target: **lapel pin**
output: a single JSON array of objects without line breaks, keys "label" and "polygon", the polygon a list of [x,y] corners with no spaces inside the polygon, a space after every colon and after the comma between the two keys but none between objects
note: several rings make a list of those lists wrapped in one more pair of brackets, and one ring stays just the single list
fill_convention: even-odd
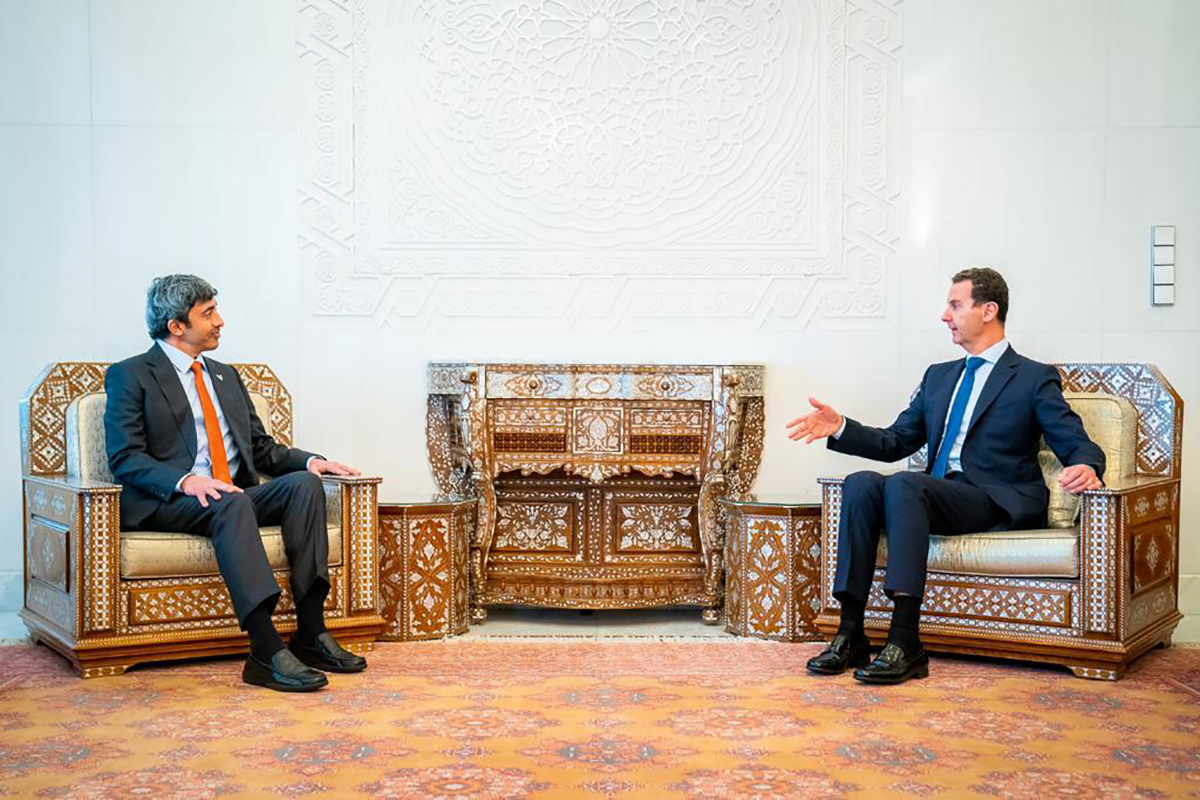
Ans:
[{"label": "lapel pin", "polygon": [[223,381],[223,375],[219,374],[216,374],[216,378],[219,380]]}]

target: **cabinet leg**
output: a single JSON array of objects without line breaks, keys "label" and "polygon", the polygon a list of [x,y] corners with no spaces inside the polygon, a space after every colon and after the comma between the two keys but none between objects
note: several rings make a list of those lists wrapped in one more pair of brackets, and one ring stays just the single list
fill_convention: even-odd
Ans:
[{"label": "cabinet leg", "polygon": [[487,609],[481,606],[476,605],[471,607],[470,620],[470,624],[480,624],[486,621],[487,617]]},{"label": "cabinet leg", "polygon": [[704,608],[701,615],[703,622],[712,625],[719,624],[721,621],[722,614],[720,608]]}]

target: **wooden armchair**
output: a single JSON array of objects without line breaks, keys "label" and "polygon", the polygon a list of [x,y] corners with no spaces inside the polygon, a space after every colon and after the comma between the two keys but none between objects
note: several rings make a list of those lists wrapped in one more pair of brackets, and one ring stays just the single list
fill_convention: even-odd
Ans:
[{"label": "wooden armchair", "polygon": [[[1048,529],[932,538],[921,626],[921,638],[930,650],[1034,660],[1064,665],[1081,677],[1117,680],[1131,661],[1154,645],[1168,646],[1181,616],[1178,610],[1180,476],[1183,406],[1181,398],[1152,364],[1057,364],[1063,379],[1064,394],[1108,459],[1104,488],[1084,493],[1078,500],[1062,492],[1054,481],[1061,466],[1047,449],[1040,456],[1052,494]],[[822,611],[816,623],[825,635],[837,630],[840,604],[832,597],[844,479],[823,479]],[[877,643],[885,639],[892,605],[883,592],[883,570],[888,552],[884,532],[868,604],[866,624],[869,637]],[[910,467],[924,469],[926,453],[920,452],[910,460]]]},{"label": "wooden armchair", "polygon": [[[208,538],[179,533],[121,532],[118,524],[121,489],[108,472],[103,430],[105,362],[57,362],[43,370],[20,405],[24,514],[24,605],[21,614],[35,642],[40,641],[68,657],[83,677],[118,674],[139,662],[247,652],[249,640],[239,627]],[[326,478],[329,521],[331,591],[325,607],[327,624],[344,646],[367,649],[385,626],[378,610],[377,478]],[[265,364],[236,364],[264,426],[279,441],[290,445],[292,434],[292,397]],[[261,536],[283,593],[275,615],[275,623],[284,634],[296,628],[286,561],[278,528],[264,528]]]}]

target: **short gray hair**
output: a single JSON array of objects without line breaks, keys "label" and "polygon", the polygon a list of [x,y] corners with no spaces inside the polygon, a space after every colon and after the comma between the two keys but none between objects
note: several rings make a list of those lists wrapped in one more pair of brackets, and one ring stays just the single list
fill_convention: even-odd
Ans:
[{"label": "short gray hair", "polygon": [[217,296],[217,290],[206,281],[196,276],[187,274],[173,274],[154,279],[147,291],[145,316],[149,335],[153,340],[163,339],[170,335],[168,321],[175,320],[187,325],[189,312],[196,303],[206,302]]}]

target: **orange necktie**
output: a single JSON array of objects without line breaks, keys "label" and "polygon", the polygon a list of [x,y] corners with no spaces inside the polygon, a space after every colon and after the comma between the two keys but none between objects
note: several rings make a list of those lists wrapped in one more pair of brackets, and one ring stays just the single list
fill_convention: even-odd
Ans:
[{"label": "orange necktie", "polygon": [[195,382],[203,413],[206,436],[208,441],[212,468],[212,477],[223,482],[232,483],[232,478],[230,474],[225,450],[216,411],[208,392],[202,374],[202,367],[199,361],[192,361],[191,369],[195,376]]}]

